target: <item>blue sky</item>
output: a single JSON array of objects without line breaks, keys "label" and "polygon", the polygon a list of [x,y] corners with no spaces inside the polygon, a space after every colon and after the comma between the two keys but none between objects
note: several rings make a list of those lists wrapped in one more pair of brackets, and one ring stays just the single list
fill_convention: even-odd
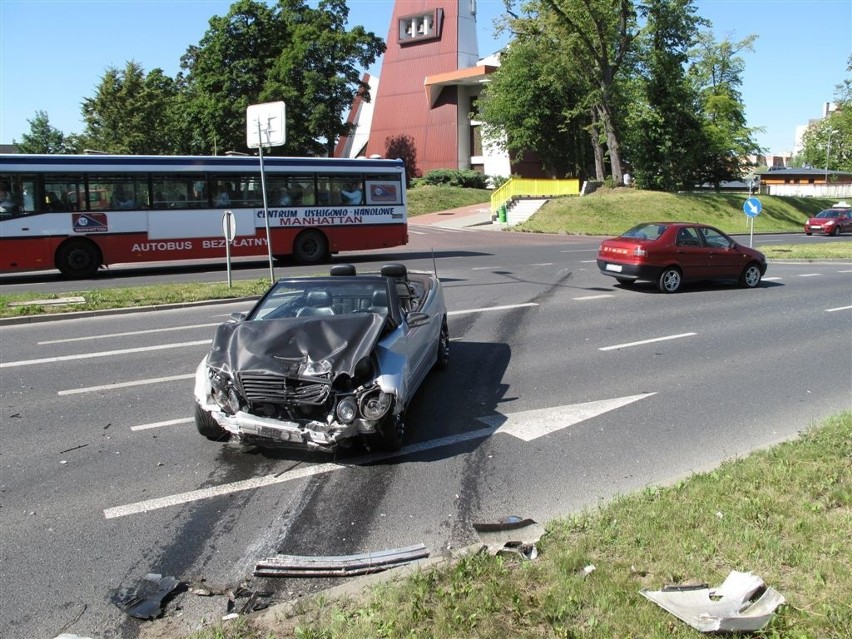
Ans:
[{"label": "blue sky", "polygon": [[[83,131],[79,108],[83,99],[92,96],[105,70],[111,66],[121,68],[132,58],[149,71],[158,67],[171,76],[177,74],[181,54],[205,34],[210,16],[227,14],[230,0],[0,0],[0,143],[10,143],[29,131],[29,122],[39,109],[47,112],[51,125],[68,134]],[[852,0],[697,0],[698,14],[712,21],[715,37],[739,40],[753,33],[758,36],[753,52],[742,54],[746,64],[742,90],[749,126],[766,129],[755,136],[772,154],[792,150],[796,127],[822,115],[823,104],[834,99],[836,85],[848,76],[846,65],[852,49]],[[393,0],[349,0],[350,24],[360,24],[385,38],[391,14]],[[494,38],[493,20],[502,13],[503,0],[478,0],[478,33],[480,56],[499,50],[506,40]],[[378,64],[370,72],[380,73]]]}]

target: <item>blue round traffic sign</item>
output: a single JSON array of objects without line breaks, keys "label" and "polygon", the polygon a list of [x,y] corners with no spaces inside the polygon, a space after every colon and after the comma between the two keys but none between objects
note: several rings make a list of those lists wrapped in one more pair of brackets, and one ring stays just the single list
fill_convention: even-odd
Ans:
[{"label": "blue round traffic sign", "polygon": [[759,215],[762,209],[762,204],[757,197],[749,197],[745,202],[743,206],[743,210],[748,217],[755,217]]}]

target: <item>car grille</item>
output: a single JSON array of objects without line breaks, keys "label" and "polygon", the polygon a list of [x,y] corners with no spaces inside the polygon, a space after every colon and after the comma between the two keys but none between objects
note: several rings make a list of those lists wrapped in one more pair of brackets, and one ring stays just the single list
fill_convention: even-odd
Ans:
[{"label": "car grille", "polygon": [[286,400],[288,393],[287,394],[286,378],[282,376],[257,373],[249,373],[243,372],[238,375],[242,393],[247,400],[251,402],[267,402],[282,403]]},{"label": "car grille", "polygon": [[326,401],[330,393],[330,386],[327,384],[311,382],[302,382],[290,380],[288,388],[288,379],[284,376],[252,372],[243,372],[238,375],[239,382],[243,396],[251,403],[266,403],[321,404]]}]

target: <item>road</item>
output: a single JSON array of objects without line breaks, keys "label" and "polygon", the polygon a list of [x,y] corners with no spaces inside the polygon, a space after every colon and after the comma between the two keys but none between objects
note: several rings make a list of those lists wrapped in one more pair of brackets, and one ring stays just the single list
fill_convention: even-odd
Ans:
[{"label": "road", "polygon": [[[53,637],[63,631],[91,637],[135,637],[157,626],[131,619],[109,601],[112,593],[135,586],[147,573],[171,574],[188,583],[235,589],[244,579],[280,600],[328,586],[329,582],[252,579],[254,563],[275,553],[331,555],[426,544],[433,556],[476,540],[472,523],[518,513],[542,522],[650,484],[670,481],[793,436],[807,425],[851,406],[852,264],[771,264],[763,285],[753,291],[718,285],[693,285],[676,295],[661,295],[651,285],[624,289],[598,273],[594,261],[597,240],[544,237],[514,241],[492,232],[424,230],[406,263],[413,268],[432,267],[429,245],[434,246],[447,299],[452,346],[450,369],[431,375],[408,412],[409,444],[398,455],[380,457],[357,452],[331,457],[217,444],[198,436],[191,421],[193,370],[205,354],[214,326],[243,303],[0,327],[0,411],[5,439],[0,458],[0,482],[4,595],[0,601],[1,637]],[[185,591],[169,604],[167,615],[174,632],[187,632],[226,613],[225,596],[199,597]],[[385,255],[358,263],[389,261]]]}]

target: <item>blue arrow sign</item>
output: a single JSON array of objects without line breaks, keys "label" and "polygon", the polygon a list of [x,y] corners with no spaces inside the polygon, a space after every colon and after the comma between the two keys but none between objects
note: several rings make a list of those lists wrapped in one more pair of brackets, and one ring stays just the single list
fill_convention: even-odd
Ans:
[{"label": "blue arrow sign", "polygon": [[750,197],[744,202],[743,209],[746,215],[753,218],[759,215],[762,210],[762,204],[757,197]]}]

